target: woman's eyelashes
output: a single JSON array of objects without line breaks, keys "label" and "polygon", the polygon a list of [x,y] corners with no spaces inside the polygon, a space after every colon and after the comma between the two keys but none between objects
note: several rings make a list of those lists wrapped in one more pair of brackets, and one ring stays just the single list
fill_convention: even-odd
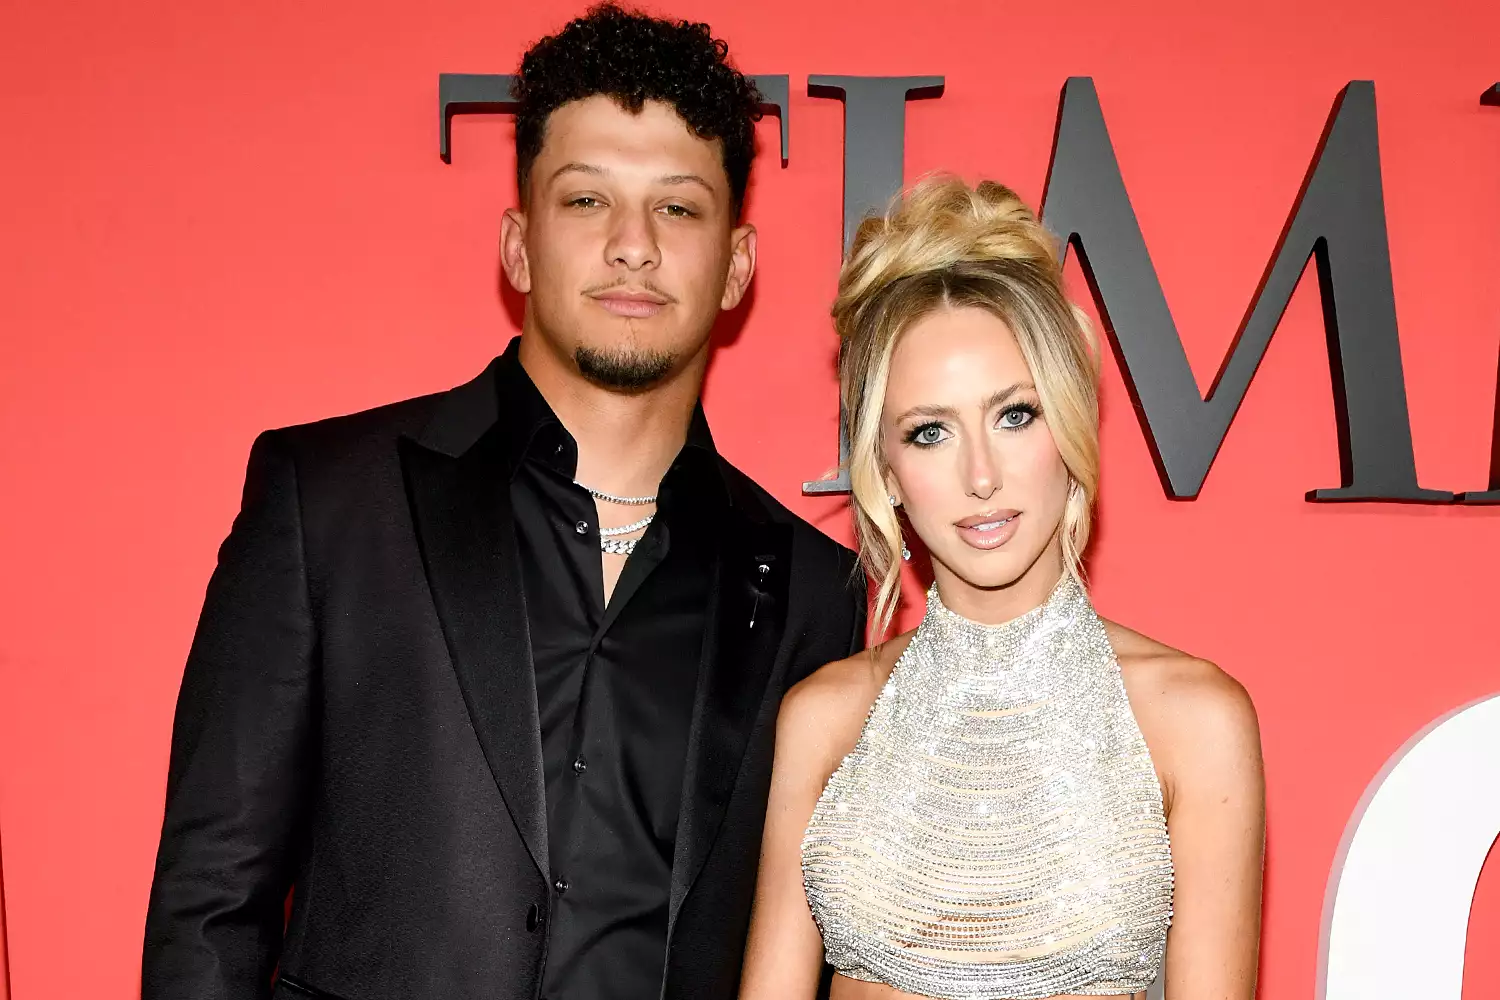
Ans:
[{"label": "woman's eyelashes", "polygon": [[[919,448],[936,448],[953,435],[953,431],[942,420],[930,420],[925,423],[917,424],[901,435],[901,441]],[[1025,430],[1041,416],[1041,403],[1011,403],[995,416],[995,427],[999,430]]]},{"label": "woman's eyelashes", "polygon": [[928,422],[911,427],[902,437],[906,444],[924,448],[932,447],[940,443],[951,435],[945,426],[939,422]]},{"label": "woman's eyelashes", "polygon": [[[1017,402],[1005,406],[995,417],[995,427],[1002,430],[1019,431],[1028,427],[1042,414],[1039,404],[1028,402]],[[903,443],[921,448],[930,448],[941,444],[954,435],[946,424],[940,421],[930,421],[913,426],[902,434]]]},{"label": "woman's eyelashes", "polygon": [[1030,425],[1040,414],[1040,409],[1038,405],[1027,402],[1018,402],[1007,406],[1000,412],[997,418],[997,427],[1007,430],[1020,430]]}]

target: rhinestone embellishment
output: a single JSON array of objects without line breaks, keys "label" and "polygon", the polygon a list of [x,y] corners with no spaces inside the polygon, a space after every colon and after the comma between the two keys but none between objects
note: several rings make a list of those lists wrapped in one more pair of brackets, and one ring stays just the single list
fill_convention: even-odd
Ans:
[{"label": "rhinestone embellishment", "polygon": [[601,551],[605,553],[623,555],[627,556],[631,555],[640,539],[601,538],[600,543]]},{"label": "rhinestone embellishment", "polygon": [[1159,783],[1104,629],[1080,584],[1066,576],[1043,605],[1002,626],[977,625],[947,609],[932,587],[924,619],[872,707],[859,739],[825,786],[801,845],[804,887],[831,965],[848,977],[947,1000],[1034,1000],[1059,994],[1126,994],[1147,989],[1159,973],[1172,912],[1173,869]]}]

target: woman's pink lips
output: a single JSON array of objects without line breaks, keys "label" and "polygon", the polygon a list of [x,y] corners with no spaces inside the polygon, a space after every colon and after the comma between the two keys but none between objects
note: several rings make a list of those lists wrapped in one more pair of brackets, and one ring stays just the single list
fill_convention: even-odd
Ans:
[{"label": "woman's pink lips", "polygon": [[656,315],[665,307],[666,303],[658,298],[626,295],[610,295],[606,294],[593,297],[604,309],[616,315],[629,318],[644,318]]},{"label": "woman's pink lips", "polygon": [[960,538],[973,547],[983,550],[994,549],[1006,543],[1015,533],[1020,512],[1011,511],[977,517],[967,518],[955,524]]}]

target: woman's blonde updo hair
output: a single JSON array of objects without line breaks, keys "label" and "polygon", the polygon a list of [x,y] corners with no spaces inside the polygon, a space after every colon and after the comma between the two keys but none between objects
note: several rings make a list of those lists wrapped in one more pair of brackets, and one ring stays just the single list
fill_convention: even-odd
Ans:
[{"label": "woman's blonde updo hair", "polygon": [[1099,475],[1097,364],[1086,316],[1065,297],[1058,243],[1012,190],[988,180],[973,188],[954,176],[938,175],[924,179],[893,203],[885,216],[867,219],[860,227],[842,270],[832,314],[841,343],[839,365],[841,400],[848,424],[849,466],[857,541],[865,571],[879,584],[872,623],[876,635],[884,635],[899,599],[902,538],[897,513],[888,500],[881,423],[891,358],[900,335],[920,318],[942,307],[973,307],[995,314],[1012,331],[1033,376],[1047,424],[1073,482],[1062,519],[1061,538],[1065,572],[1081,577],[1080,558],[1088,540]]}]

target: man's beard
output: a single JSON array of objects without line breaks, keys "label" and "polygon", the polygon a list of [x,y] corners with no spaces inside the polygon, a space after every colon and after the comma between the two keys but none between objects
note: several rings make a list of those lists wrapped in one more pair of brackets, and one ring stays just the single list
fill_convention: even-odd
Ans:
[{"label": "man's beard", "polygon": [[650,388],[666,377],[672,370],[676,359],[674,355],[663,351],[631,349],[608,351],[580,346],[575,349],[574,359],[581,374],[592,382],[606,388],[623,391],[638,391]]}]

